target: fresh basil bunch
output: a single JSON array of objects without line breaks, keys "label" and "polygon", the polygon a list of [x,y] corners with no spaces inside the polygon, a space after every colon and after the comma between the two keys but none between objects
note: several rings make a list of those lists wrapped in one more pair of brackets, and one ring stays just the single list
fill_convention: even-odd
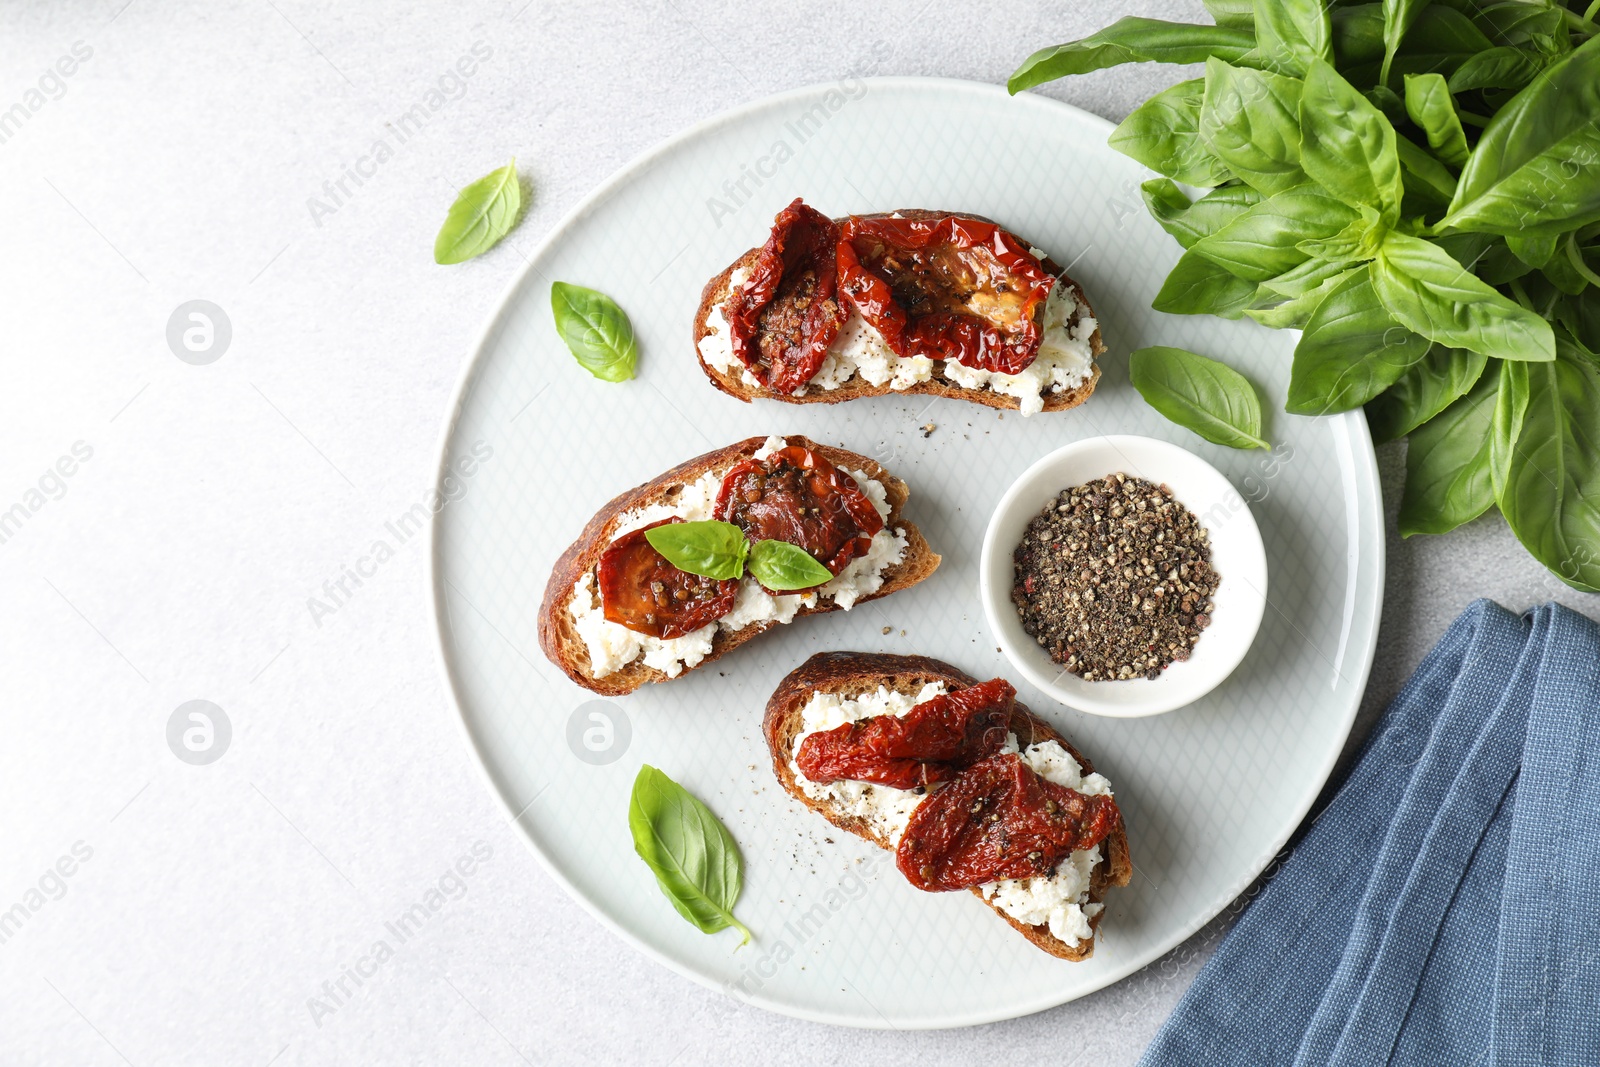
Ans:
[{"label": "fresh basil bunch", "polygon": [[[1164,176],[1143,184],[1146,206],[1185,251],[1153,305],[1174,314],[1212,314],[1303,331],[1294,353],[1287,409],[1314,416],[1365,406],[1376,440],[1411,435],[1401,533],[1443,533],[1497,505],[1528,551],[1573,587],[1600,592],[1600,24],[1600,0],[1403,0],[1358,4],[1311,0],[1204,0],[1217,26],[1125,18],[1089,38],[1037,52],[1011,76],[1010,91],[1126,62],[1206,63],[1205,77],[1179,83],[1142,104],[1112,133],[1111,145]],[[1194,200],[1177,183],[1209,190]]]}]

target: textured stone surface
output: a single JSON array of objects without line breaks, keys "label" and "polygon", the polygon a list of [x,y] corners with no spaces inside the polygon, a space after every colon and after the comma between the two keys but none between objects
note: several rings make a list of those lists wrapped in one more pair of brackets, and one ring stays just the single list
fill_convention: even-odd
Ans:
[{"label": "textured stone surface", "polygon": [[[5,391],[0,397],[0,510],[40,503],[0,546],[6,743],[0,751],[0,910],[21,902],[29,915],[0,942],[0,1060],[100,1064],[752,1062],[780,1048],[809,1063],[1034,1057],[1108,1065],[1132,1063],[1218,937],[1226,915],[1158,964],[1097,995],[1027,1019],[947,1033],[856,1032],[788,1020],[711,993],[625,947],[569,898],[504,824],[451,722],[430,649],[423,545],[399,521],[426,494],[442,411],[472,340],[527,252],[579,198],[634,155],[687,126],[747,100],[860,71],[1000,80],[1029,50],[1133,12],[1196,19],[1198,4],[1112,4],[1058,11],[1011,2],[973,13],[935,3],[831,5],[800,27],[790,5],[468,3],[434,7],[315,2],[162,5],[114,1],[89,5],[9,4],[0,36],[0,109],[40,104],[0,145],[0,187],[10,208],[0,288],[6,295]],[[1492,518],[1444,539],[1390,540],[1388,596],[1367,708],[1376,711],[1464,603],[1484,594],[1516,609],[1553,597],[1593,615],[1596,604],[1548,577]],[[515,155],[533,184],[529,216],[505,248],[462,268],[435,268],[428,251],[453,189]],[[234,327],[230,349],[206,367],[177,360],[164,337],[173,309],[196,297],[222,306]],[[205,767],[179,761],[166,743],[173,709],[196,698],[222,706],[233,726],[229,751]],[[1152,68],[1103,71],[1047,92],[1114,119],[1178,73]],[[1379,451],[1390,518],[1404,471],[1398,447]],[[93,53],[59,81],[39,78],[80,42]],[[45,474],[80,441],[93,453],[59,483]],[[477,41],[493,53],[467,77],[451,72]],[[337,197],[324,187],[358,164],[366,173]],[[402,940],[385,925],[424,905]],[[394,555],[363,562],[383,539]],[[336,609],[313,619],[311,596]]]}]

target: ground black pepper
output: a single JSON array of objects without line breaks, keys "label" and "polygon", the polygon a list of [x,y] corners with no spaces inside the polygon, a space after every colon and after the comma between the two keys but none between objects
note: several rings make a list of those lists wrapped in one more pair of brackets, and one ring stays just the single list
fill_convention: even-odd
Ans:
[{"label": "ground black pepper", "polygon": [[1219,577],[1212,567],[1208,534],[1195,515],[1175,499],[1167,487],[1120,473],[1065,490],[1031,522],[1014,554],[1015,582],[1012,597],[1025,631],[1069,671],[1090,681],[1156,677],[1171,663],[1188,659],[1201,633],[1208,625]]}]

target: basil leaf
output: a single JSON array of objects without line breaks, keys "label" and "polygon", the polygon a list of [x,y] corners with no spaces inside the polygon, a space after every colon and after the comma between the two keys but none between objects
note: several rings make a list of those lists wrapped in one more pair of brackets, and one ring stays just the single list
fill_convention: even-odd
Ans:
[{"label": "basil leaf", "polygon": [[833,578],[833,573],[804,549],[790,542],[768,539],[757,542],[749,551],[749,567],[751,575],[766,589],[774,591],[794,591],[810,589],[825,584]]},{"label": "basil leaf", "polygon": [[742,888],[742,859],[737,844],[721,821],[703,803],[658,769],[644,764],[634,781],[627,817],[636,852],[655,875],[661,891],[682,916],[708,935],[732,927],[743,935],[742,945],[751,941],[752,934],[732,913]]},{"label": "basil leaf", "polygon": [[552,309],[557,330],[578,363],[595,377],[608,382],[621,382],[634,377],[637,361],[637,349],[631,324],[626,314],[609,296],[591,289],[556,281],[551,288]]},{"label": "basil leaf", "polygon": [[1500,365],[1498,393],[1489,442],[1490,469],[1496,493],[1503,484],[1521,434],[1529,399],[1529,384],[1528,363],[1503,361]]},{"label": "basil leaf", "polygon": [[[1319,284],[1271,308],[1265,309],[1246,309],[1245,314],[1262,325],[1277,329],[1288,328],[1304,329],[1308,324],[1311,316],[1333,290],[1339,286],[1350,273],[1364,269],[1343,264],[1331,264],[1337,271]],[[1273,282],[1263,283],[1263,287],[1278,283],[1279,279],[1274,278]]]},{"label": "basil leaf", "polygon": [[708,520],[666,524],[645,531],[647,542],[670,563],[679,570],[721,581],[737,579],[743,575],[748,543],[742,530],[731,523]]},{"label": "basil leaf", "polygon": [[1492,48],[1467,58],[1448,78],[1448,87],[1451,92],[1459,93],[1488,88],[1521,89],[1537,76],[1541,68],[1540,64],[1520,48],[1506,45]]},{"label": "basil leaf", "polygon": [[1152,304],[1153,309],[1170,314],[1213,314],[1228,318],[1237,318],[1256,300],[1257,288],[1254,282],[1236,277],[1214,261],[1191,251],[1185,253],[1164,282]]},{"label": "basil leaf", "polygon": [[1301,164],[1300,98],[1302,82],[1270,72],[1236,67],[1213,57],[1207,60],[1204,97],[1199,118],[1199,137],[1208,149],[1242,180],[1269,196],[1307,182]]},{"label": "basil leaf", "polygon": [[1310,177],[1338,196],[1379,209],[1386,224],[1393,225],[1399,217],[1402,188],[1395,130],[1387,118],[1327,63],[1317,59],[1308,68],[1299,105],[1299,117],[1303,138],[1301,165]]},{"label": "basil leaf", "polygon": [[1317,60],[1331,60],[1331,28],[1328,12],[1322,0],[1264,0],[1255,4],[1255,34],[1258,53],[1274,71],[1297,76],[1304,74],[1308,65]]},{"label": "basil leaf", "polygon": [[1425,133],[1430,146],[1444,162],[1461,168],[1467,160],[1469,151],[1464,131],[1455,107],[1453,98],[1443,76],[1436,73],[1405,76],[1405,108],[1412,121]]},{"label": "basil leaf", "polygon": [[1357,265],[1349,262],[1338,262],[1320,259],[1311,259],[1277,277],[1262,283],[1261,287],[1264,291],[1290,298],[1300,297],[1322,287],[1330,280],[1341,276]]},{"label": "basil leaf", "polygon": [[460,191],[436,237],[433,254],[437,264],[450,265],[469,260],[489,250],[515,225],[521,206],[521,191],[514,157],[510,163],[469,184]]},{"label": "basil leaf", "polygon": [[1301,242],[1321,237],[1331,237],[1361,217],[1358,212],[1317,186],[1307,185],[1279,193],[1254,206],[1194,245],[1192,251],[1219,263],[1236,276],[1263,283],[1306,261],[1308,254],[1296,248]]},{"label": "basil leaf", "polygon": [[1428,353],[1430,342],[1399,325],[1377,299],[1368,267],[1353,271],[1340,280],[1312,313],[1295,350],[1286,405],[1288,412],[1306,415],[1321,415],[1350,410],[1367,402],[1393,384]]},{"label": "basil leaf", "polygon": [[1386,71],[1384,67],[1386,20],[1380,3],[1337,8],[1333,13],[1335,64],[1352,84],[1360,86],[1377,83],[1388,84],[1393,74],[1439,72],[1447,77],[1467,59],[1494,44],[1465,14],[1441,4],[1428,5],[1418,14]]},{"label": "basil leaf", "polygon": [[1507,247],[1518,259],[1531,268],[1539,269],[1545,266],[1555,254],[1559,240],[1558,236],[1533,234],[1529,235],[1515,234],[1505,236]]},{"label": "basil leaf", "polygon": [[1410,434],[1407,447],[1407,476],[1399,514],[1399,530],[1405,538],[1419,533],[1442,534],[1484,513],[1494,502],[1490,454],[1490,432],[1497,401],[1498,373],[1485,374],[1470,392]]},{"label": "basil leaf", "polygon": [[1233,176],[1222,163],[1210,154],[1198,137],[1197,128],[1204,89],[1203,79],[1178,83],[1153,97],[1136,109],[1113,131],[1108,140],[1110,146],[1161,174],[1193,186],[1216,186]]},{"label": "basil leaf", "polygon": [[1255,0],[1202,0],[1203,4],[1218,26],[1253,30],[1255,23]]},{"label": "basil leaf", "polygon": [[1128,359],[1131,383],[1148,403],[1169,420],[1192,431],[1208,441],[1233,448],[1271,448],[1261,437],[1261,408],[1255,389],[1242,375],[1220,362],[1177,348],[1155,346],[1135,350]]},{"label": "basil leaf", "polygon": [[1600,592],[1600,455],[1593,446],[1600,437],[1600,369],[1586,359],[1570,357],[1564,345],[1562,353],[1552,362],[1525,366],[1527,396],[1524,418],[1501,483],[1497,485],[1496,500],[1511,529],[1532,554],[1572,587],[1589,592]]},{"label": "basil leaf", "polygon": [[1554,359],[1554,340],[1551,325],[1537,314],[1512,301],[1464,269],[1442,249],[1426,241],[1398,234],[1390,234],[1372,268],[1373,285],[1381,302],[1398,321],[1412,331],[1448,347],[1466,348],[1504,359],[1546,361]]},{"label": "basil leaf", "polygon": [[1440,226],[1513,235],[1529,233],[1564,233],[1600,220],[1600,77],[1600,39],[1598,35],[1552,66],[1492,118],[1470,156],[1451,207]]},{"label": "basil leaf", "polygon": [[1254,34],[1243,29],[1195,24],[1174,23],[1129,16],[1084,39],[1040,50],[1027,58],[1010,77],[1006,88],[1013,94],[1055,79],[1133,62],[1198,63],[1213,55],[1236,60],[1254,48]]},{"label": "basil leaf", "polygon": [[1422,360],[1414,365],[1383,393],[1367,403],[1365,410],[1370,431],[1375,443],[1379,444],[1405,436],[1443,411],[1471,389],[1482,377],[1487,361],[1483,353],[1434,346]]},{"label": "basil leaf", "polygon": [[1457,180],[1441,162],[1405,137],[1397,136],[1396,145],[1400,161],[1405,173],[1416,180],[1406,182],[1406,192],[1419,194],[1425,197],[1431,207],[1447,207],[1457,190]]},{"label": "basil leaf", "polygon": [[1383,0],[1384,28],[1383,35],[1385,48],[1379,83],[1386,84],[1389,80],[1390,68],[1403,40],[1422,10],[1429,6],[1430,0]]},{"label": "basil leaf", "polygon": [[1261,194],[1249,186],[1240,184],[1219,187],[1194,202],[1170,179],[1162,178],[1144,182],[1141,187],[1145,203],[1152,216],[1186,249],[1190,248],[1200,239],[1215,232],[1253,206],[1263,201]]},{"label": "basil leaf", "polygon": [[1310,238],[1297,245],[1298,252],[1313,258],[1345,262],[1370,260],[1376,256],[1389,231],[1377,209],[1361,203],[1356,219],[1331,236]]}]

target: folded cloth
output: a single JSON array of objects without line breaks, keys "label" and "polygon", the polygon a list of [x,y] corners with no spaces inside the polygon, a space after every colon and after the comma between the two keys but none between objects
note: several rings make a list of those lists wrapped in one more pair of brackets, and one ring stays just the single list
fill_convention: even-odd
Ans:
[{"label": "folded cloth", "polygon": [[1343,784],[1225,939],[1142,1058],[1140,1067],[1454,1065],[1461,1067],[1600,1066],[1600,626],[1553,603],[1520,618],[1482,599],[1456,620],[1376,726]]}]

